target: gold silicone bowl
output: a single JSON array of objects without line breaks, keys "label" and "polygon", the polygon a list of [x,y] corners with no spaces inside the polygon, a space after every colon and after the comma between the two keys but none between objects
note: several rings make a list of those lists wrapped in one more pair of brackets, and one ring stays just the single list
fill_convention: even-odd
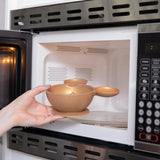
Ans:
[{"label": "gold silicone bowl", "polygon": [[48,99],[50,103],[53,107],[53,109],[59,112],[81,112],[85,110],[91,102],[95,94],[96,95],[104,97],[109,97],[117,95],[119,92],[119,90],[115,88],[109,87],[99,87],[95,88],[91,86],[84,84],[79,84],[71,86],[67,84],[57,84],[59,85],[54,85],[49,88],[46,93]]},{"label": "gold silicone bowl", "polygon": [[68,80],[64,80],[64,84],[71,85],[83,84],[87,84],[87,80],[85,79],[66,79]]}]

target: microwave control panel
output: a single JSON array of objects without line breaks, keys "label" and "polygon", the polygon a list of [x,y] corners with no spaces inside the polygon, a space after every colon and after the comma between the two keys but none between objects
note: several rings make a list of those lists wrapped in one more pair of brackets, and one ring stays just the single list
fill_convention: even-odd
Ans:
[{"label": "microwave control panel", "polygon": [[137,70],[137,75],[136,102],[136,112],[135,133],[135,149],[151,152],[160,154],[160,33],[143,33],[138,35],[138,49]]}]

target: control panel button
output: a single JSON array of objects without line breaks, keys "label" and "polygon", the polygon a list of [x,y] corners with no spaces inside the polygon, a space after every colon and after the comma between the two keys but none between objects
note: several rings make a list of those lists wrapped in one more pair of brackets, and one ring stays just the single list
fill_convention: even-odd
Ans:
[{"label": "control panel button", "polygon": [[152,87],[151,86],[151,91],[157,93],[158,92],[159,94],[160,90],[160,87],[156,86]]},{"label": "control panel button", "polygon": [[146,128],[146,132],[149,133],[151,133],[152,130],[150,126],[147,126]]},{"label": "control panel button", "polygon": [[145,128],[141,125],[139,125],[137,129],[138,129],[139,132],[142,132],[144,129]]},{"label": "control panel button", "polygon": [[139,139],[144,140],[142,141],[146,141],[157,142],[158,140],[158,136],[154,134],[142,133],[139,134]]},{"label": "control panel button", "polygon": [[152,111],[151,110],[147,110],[146,113],[146,115],[150,117],[152,115]]},{"label": "control panel button", "polygon": [[143,116],[144,114],[144,110],[142,109],[139,110],[139,115]]},{"label": "control panel button", "polygon": [[160,68],[154,67],[152,67],[152,72],[160,72]]},{"label": "control panel button", "polygon": [[152,119],[151,118],[147,118],[146,120],[146,124],[149,125],[152,123]]},{"label": "control panel button", "polygon": [[142,71],[149,71],[149,66],[141,66],[140,69]]},{"label": "control panel button", "polygon": [[160,98],[159,94],[153,93],[155,94],[152,93],[150,97],[151,97],[151,100],[156,101],[158,101]]},{"label": "control panel button", "polygon": [[149,73],[140,73],[140,77],[144,78],[149,77]]},{"label": "control panel button", "polygon": [[139,103],[139,107],[142,107],[140,108],[144,107],[144,101],[140,101]]},{"label": "control panel button", "polygon": [[145,92],[149,91],[149,87],[145,86],[141,86],[139,89],[140,91]]},{"label": "control panel button", "polygon": [[150,64],[150,60],[148,59],[141,59],[140,62],[142,65],[149,65]]},{"label": "control panel button", "polygon": [[160,64],[160,60],[158,59],[153,59],[152,62],[153,65],[159,65]]},{"label": "control panel button", "polygon": [[148,101],[150,102],[147,102],[147,108],[152,108],[152,102]]},{"label": "control panel button", "polygon": [[152,81],[152,85],[156,85],[160,84],[160,81],[156,79],[153,79]]},{"label": "control panel button", "polygon": [[[140,80],[140,83],[143,85],[145,85],[149,83],[149,80],[144,78]],[[158,82],[157,81],[157,83],[158,83]]]},{"label": "control panel button", "polygon": [[154,122],[155,125],[158,126],[160,125],[160,120],[159,119],[155,119]]},{"label": "control panel button", "polygon": [[155,108],[158,109],[160,109],[160,103],[158,102],[155,103]]},{"label": "control panel button", "polygon": [[155,111],[155,113],[154,114],[156,118],[160,117],[160,112],[159,111]]},{"label": "control panel button", "polygon": [[157,134],[159,134],[160,133],[160,129],[157,127],[154,128],[154,133]]},{"label": "control panel button", "polygon": [[152,77],[159,78],[160,77],[160,73],[156,72],[153,72],[152,75]]},{"label": "control panel button", "polygon": [[149,98],[149,94],[147,93],[140,93],[140,97],[139,98],[143,100],[148,100]]},{"label": "control panel button", "polygon": [[144,121],[144,118],[143,117],[139,117],[138,120],[138,121],[141,125]]}]

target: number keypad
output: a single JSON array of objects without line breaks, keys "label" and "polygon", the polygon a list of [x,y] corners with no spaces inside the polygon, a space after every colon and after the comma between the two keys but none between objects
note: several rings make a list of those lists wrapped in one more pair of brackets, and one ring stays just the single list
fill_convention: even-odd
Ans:
[{"label": "number keypad", "polygon": [[[160,86],[160,59],[154,58],[153,59],[149,58],[141,58],[139,61],[139,69],[138,67],[139,78],[137,82],[138,82],[138,86],[137,91],[138,89],[137,100],[136,116],[137,121],[136,122],[137,130],[139,135],[143,134],[150,135],[158,137],[158,136],[160,132]],[[142,139],[145,141],[145,138]]]}]

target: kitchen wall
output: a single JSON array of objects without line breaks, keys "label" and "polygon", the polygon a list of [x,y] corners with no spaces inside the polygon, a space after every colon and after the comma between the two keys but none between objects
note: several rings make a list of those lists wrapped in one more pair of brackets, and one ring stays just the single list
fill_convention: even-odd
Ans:
[{"label": "kitchen wall", "polygon": [[17,0],[18,4],[21,4],[17,6],[19,7],[17,8],[26,8],[34,6],[41,6],[51,4],[64,3],[65,1],[65,3],[69,2],[84,1],[82,0],[44,0],[46,1],[42,0],[37,0],[39,1],[31,0],[22,0],[24,1],[20,0]]},{"label": "kitchen wall", "polygon": [[4,29],[5,23],[5,0],[0,0],[0,16],[1,14],[0,19],[0,30],[3,29]]}]

